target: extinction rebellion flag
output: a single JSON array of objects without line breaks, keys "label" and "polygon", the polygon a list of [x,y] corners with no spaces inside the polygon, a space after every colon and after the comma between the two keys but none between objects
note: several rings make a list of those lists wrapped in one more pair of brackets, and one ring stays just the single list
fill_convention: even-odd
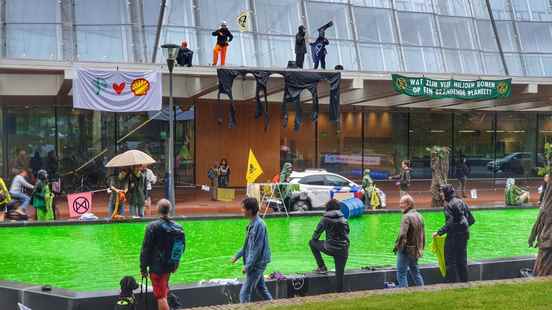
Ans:
[{"label": "extinction rebellion flag", "polygon": [[162,94],[162,80],[160,71],[134,72],[98,70],[80,67],[74,67],[75,75],[73,81],[73,108],[101,111],[120,112],[157,111],[161,110]]},{"label": "extinction rebellion flag", "polygon": [[470,100],[478,99],[491,99],[511,96],[511,79],[497,80],[481,80],[465,81],[450,79],[452,80],[435,80],[423,77],[408,77],[396,74],[392,74],[393,88],[399,93],[411,96],[429,97],[438,99],[443,98],[450,98]]}]

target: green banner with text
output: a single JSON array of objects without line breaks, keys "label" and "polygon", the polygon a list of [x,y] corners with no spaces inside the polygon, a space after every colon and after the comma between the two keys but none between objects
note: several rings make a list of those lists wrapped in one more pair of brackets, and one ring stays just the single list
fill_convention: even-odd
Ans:
[{"label": "green banner with text", "polygon": [[408,77],[396,74],[392,74],[393,88],[399,93],[411,96],[416,96],[436,98],[451,98],[468,100],[481,99],[491,99],[511,96],[511,79],[497,80],[481,80],[465,81],[450,79],[452,80],[435,80],[423,77]]}]

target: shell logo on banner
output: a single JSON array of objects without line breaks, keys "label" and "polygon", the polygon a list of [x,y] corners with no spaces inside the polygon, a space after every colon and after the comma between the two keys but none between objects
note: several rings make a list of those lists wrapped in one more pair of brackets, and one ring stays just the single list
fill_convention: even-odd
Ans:
[{"label": "shell logo on banner", "polygon": [[131,86],[131,90],[135,97],[136,96],[142,96],[146,95],[150,88],[150,84],[149,81],[143,78],[139,78],[132,81]]}]

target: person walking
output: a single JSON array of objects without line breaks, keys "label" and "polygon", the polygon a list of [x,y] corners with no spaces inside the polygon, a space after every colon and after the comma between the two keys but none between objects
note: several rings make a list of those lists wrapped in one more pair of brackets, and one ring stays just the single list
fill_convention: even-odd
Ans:
[{"label": "person walking", "polygon": [[23,212],[27,213],[27,209],[32,199],[25,193],[25,190],[29,190],[32,191],[35,187],[27,181],[28,174],[27,170],[23,169],[24,170],[20,170],[18,175],[16,175],[12,181],[9,192],[13,200],[17,200],[20,204],[20,208]]},{"label": "person walking", "polygon": [[144,215],[145,195],[144,188],[146,188],[146,178],[144,173],[142,173],[140,166],[133,166],[129,178],[129,208],[131,216],[136,217],[143,217]]},{"label": "person walking", "polygon": [[302,69],[304,65],[304,60],[306,52],[307,54],[306,39],[306,33],[305,28],[302,24],[298,27],[298,31],[295,38],[295,60],[297,67]]},{"label": "person walking", "polygon": [[170,219],[169,215],[173,206],[167,199],[161,199],[157,204],[159,219],[151,223],[147,226],[142,246],[140,257],[140,267],[142,276],[145,278],[150,277],[153,288],[153,294],[157,302],[157,306],[159,310],[169,310],[168,298],[169,288],[169,281],[170,275],[178,269],[180,260],[186,246],[184,230],[181,226]]},{"label": "person walking", "polygon": [[468,282],[467,248],[469,237],[469,228],[476,222],[466,203],[455,195],[455,191],[453,186],[448,184],[441,187],[441,192],[446,203],[444,209],[445,219],[445,223],[437,232],[433,234],[433,237],[440,236],[447,234],[445,242],[445,260],[447,273],[446,278],[448,283],[461,282]]},{"label": "person walking", "polygon": [[400,231],[395,244],[394,252],[397,256],[397,275],[398,287],[403,288],[408,287],[408,280],[407,275],[409,271],[416,286],[424,286],[424,281],[418,266],[418,260],[422,257],[425,246],[425,238],[424,221],[422,215],[416,211],[413,198],[407,194],[400,199],[399,205],[403,213],[400,227]]},{"label": "person walking", "polygon": [[[325,212],[315,230],[309,244],[318,267],[314,272],[324,274],[328,272],[327,268],[321,254],[322,253],[333,257],[335,266],[336,278],[336,292],[343,292],[344,288],[344,273],[345,267],[348,257],[350,241],[349,236],[350,229],[347,220],[341,211],[340,203],[337,200],[333,199],[326,203]],[[320,240],[321,234],[325,232],[325,240]]]},{"label": "person walking", "polygon": [[401,170],[399,174],[394,176],[389,177],[390,181],[392,179],[398,179],[399,192],[400,196],[401,197],[407,194],[411,183],[411,174],[410,161],[408,160],[403,160],[401,163]]},{"label": "person walking", "polygon": [[217,42],[213,51],[213,61],[211,65],[216,66],[218,62],[219,55],[220,53],[221,66],[225,66],[226,55],[229,44],[233,39],[233,35],[229,30],[225,21],[222,21],[218,30],[212,32],[212,36],[217,36]]},{"label": "person walking", "polygon": [[222,158],[218,167],[218,186],[223,188],[228,187],[229,183],[230,173],[231,171],[227,161],[224,157],[223,160]]},{"label": "person walking", "polygon": [[462,156],[458,161],[456,166],[455,169],[455,173],[456,177],[458,180],[460,190],[462,197],[462,198],[466,198],[465,190],[467,182],[467,179],[469,175],[471,170],[466,158]]},{"label": "person walking", "polygon": [[37,172],[37,182],[34,188],[32,195],[33,202],[33,206],[36,210],[36,219],[39,221],[43,221],[54,220],[53,202],[54,196],[50,188],[50,184],[48,180],[48,175],[46,171],[42,169]]},{"label": "person walking", "polygon": [[246,277],[240,291],[240,303],[249,303],[254,292],[259,292],[265,300],[272,300],[272,296],[266,286],[263,274],[267,266],[271,260],[271,254],[266,225],[262,219],[258,216],[259,204],[256,198],[249,197],[242,201],[242,208],[245,216],[250,222],[246,230],[247,231],[244,243],[242,249],[232,258],[231,262],[234,263],[242,257],[244,266],[242,270]]}]

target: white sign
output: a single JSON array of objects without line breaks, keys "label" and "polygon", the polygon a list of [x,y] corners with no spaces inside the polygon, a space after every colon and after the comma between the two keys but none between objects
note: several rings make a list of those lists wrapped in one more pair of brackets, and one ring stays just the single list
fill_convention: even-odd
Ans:
[{"label": "white sign", "polygon": [[[362,165],[362,155],[342,155],[326,154],[324,157],[324,162],[328,164],[351,164]],[[379,166],[381,163],[381,157],[377,156],[364,156],[364,164],[370,166]]]},{"label": "white sign", "polygon": [[238,17],[237,16],[237,21],[240,32],[252,31],[250,26],[251,24],[250,17],[250,12],[248,11],[242,11]]},{"label": "white sign", "polygon": [[121,112],[157,111],[161,110],[162,95],[162,80],[160,71],[134,72],[98,70],[79,67],[74,67],[75,75],[73,81],[73,108],[101,111]]}]

